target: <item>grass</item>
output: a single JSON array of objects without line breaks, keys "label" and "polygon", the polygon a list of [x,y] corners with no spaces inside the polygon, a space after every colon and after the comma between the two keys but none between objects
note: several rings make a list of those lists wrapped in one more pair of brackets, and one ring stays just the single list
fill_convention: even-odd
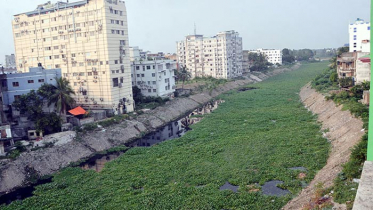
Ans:
[{"label": "grass", "polygon": [[[301,180],[297,179],[298,172],[287,168],[302,166],[307,168],[308,172],[305,181],[310,182],[318,170],[326,164],[330,145],[323,137],[315,117],[305,109],[299,99],[298,93],[301,87],[323,70],[327,63],[304,64],[299,70],[282,74],[255,85],[258,89],[244,92],[232,91],[220,96],[225,102],[213,113],[208,115],[199,123],[191,127],[194,129],[179,139],[171,140],[149,148],[133,148],[119,158],[107,164],[101,173],[77,168],[67,168],[54,175],[52,183],[38,186],[34,196],[1,208],[6,209],[279,209],[301,190]],[[250,186],[257,183],[262,184],[271,180],[280,180],[285,182],[281,187],[290,190],[293,194],[283,197],[264,196],[259,192],[250,192]],[[219,189],[226,181],[240,186],[238,194],[228,190],[221,191]]]}]

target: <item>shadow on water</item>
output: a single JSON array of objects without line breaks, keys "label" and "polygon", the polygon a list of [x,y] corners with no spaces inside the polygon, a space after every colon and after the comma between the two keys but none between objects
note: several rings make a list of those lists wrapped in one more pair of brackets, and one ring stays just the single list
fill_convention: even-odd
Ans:
[{"label": "shadow on water", "polygon": [[[177,120],[170,123],[154,132],[149,134],[126,145],[126,146],[131,147],[149,147],[158,143],[169,140],[178,138],[182,136],[191,129],[190,126],[201,121],[204,115],[210,113],[219,107],[217,106],[225,101],[221,100],[217,100],[208,103],[202,107],[195,110],[189,114]],[[123,151],[121,152],[115,152],[107,154],[97,154],[90,158],[86,161],[82,163],[77,167],[87,170],[94,170],[97,172],[101,172],[107,162],[113,161],[126,152]],[[35,186],[48,183],[52,181],[52,177],[51,179],[40,180],[36,183],[30,186],[24,187],[11,192],[0,196],[0,205],[5,204],[9,204],[14,201],[18,200],[22,200],[32,196],[35,189]]]},{"label": "shadow on water", "polygon": [[33,196],[33,192],[34,192],[36,186],[49,183],[52,182],[52,178],[47,178],[49,179],[44,179],[40,180],[33,184],[29,186],[22,188],[20,188],[14,191],[0,196],[0,205],[4,205],[3,204],[7,205],[14,201],[18,200],[22,200],[28,197],[29,197]]}]

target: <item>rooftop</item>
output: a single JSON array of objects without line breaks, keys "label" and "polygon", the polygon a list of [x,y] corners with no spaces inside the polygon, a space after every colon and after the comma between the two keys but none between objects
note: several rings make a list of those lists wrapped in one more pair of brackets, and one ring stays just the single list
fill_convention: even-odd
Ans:
[{"label": "rooftop", "polygon": [[54,4],[52,4],[49,0],[47,3],[39,5],[37,7],[34,11],[28,12],[23,13],[14,15],[15,16],[23,15],[24,14],[28,16],[31,16],[41,14],[45,14],[51,12],[53,12],[57,10],[71,8],[78,6],[84,5],[88,3],[88,0],[84,0],[80,1],[68,3],[60,1]]}]

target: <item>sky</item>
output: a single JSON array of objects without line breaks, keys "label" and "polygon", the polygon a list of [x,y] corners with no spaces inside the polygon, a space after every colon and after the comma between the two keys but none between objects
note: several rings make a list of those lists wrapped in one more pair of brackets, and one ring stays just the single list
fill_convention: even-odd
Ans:
[{"label": "sky", "polygon": [[[129,46],[138,46],[145,51],[172,53],[176,53],[176,41],[183,40],[186,35],[194,34],[194,24],[196,24],[197,33],[206,36],[212,36],[221,31],[234,30],[240,33],[243,40],[243,49],[250,49],[262,48],[281,49],[285,48],[296,49],[308,48],[313,49],[339,47],[348,43],[348,24],[359,18],[369,21],[370,0],[126,0],[129,35]],[[14,48],[11,22],[14,14],[35,10],[38,4],[46,3],[48,0],[0,0],[0,26],[1,31],[0,48],[0,63],[4,63],[4,58],[6,54],[14,53]],[[55,4],[55,0],[50,0]]]}]

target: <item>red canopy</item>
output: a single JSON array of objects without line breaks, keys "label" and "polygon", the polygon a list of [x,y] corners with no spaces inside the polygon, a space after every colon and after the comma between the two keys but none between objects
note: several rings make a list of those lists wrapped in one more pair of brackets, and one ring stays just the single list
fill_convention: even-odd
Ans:
[{"label": "red canopy", "polygon": [[81,107],[79,106],[75,108],[69,111],[67,111],[71,114],[76,116],[79,115],[85,114],[87,112]]}]

